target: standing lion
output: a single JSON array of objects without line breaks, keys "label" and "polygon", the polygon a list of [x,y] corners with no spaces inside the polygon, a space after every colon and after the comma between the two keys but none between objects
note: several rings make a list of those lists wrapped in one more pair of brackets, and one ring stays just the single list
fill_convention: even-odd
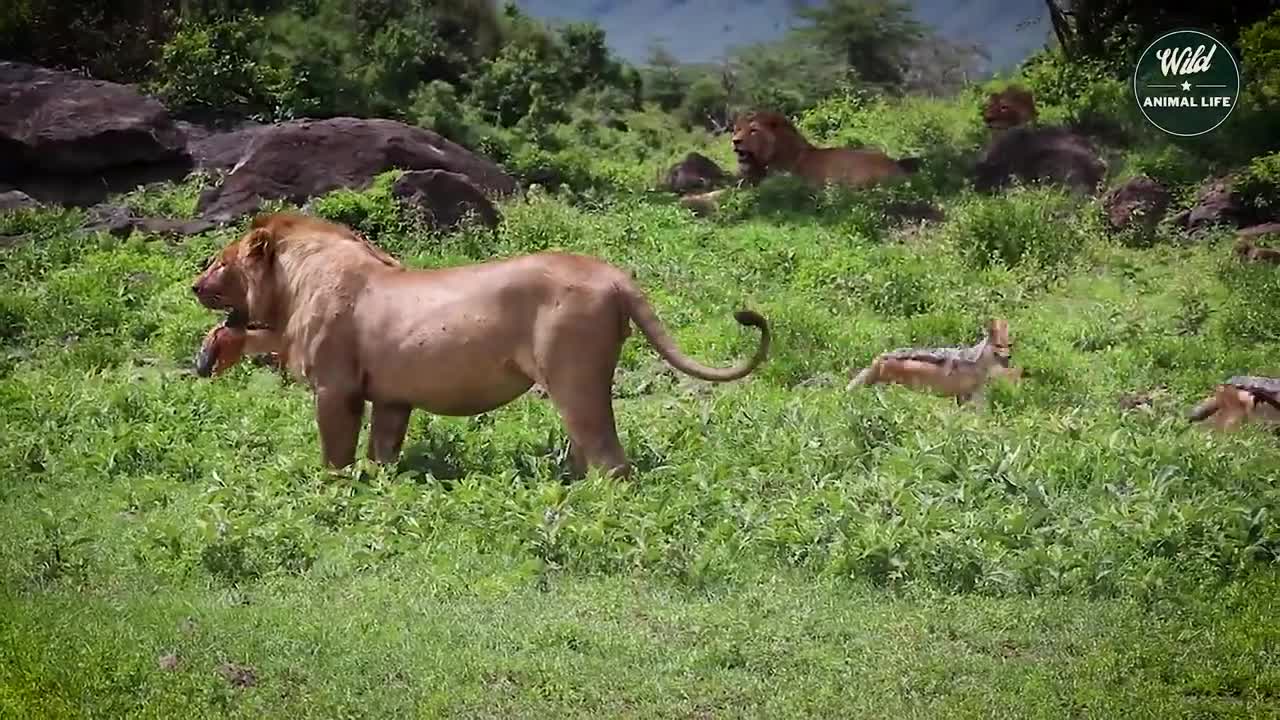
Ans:
[{"label": "standing lion", "polygon": [[435,269],[407,269],[344,227],[300,214],[282,213],[256,218],[247,234],[225,247],[193,284],[193,292],[205,307],[236,312],[258,326],[257,345],[278,351],[292,372],[305,378],[314,393],[316,417],[324,459],[330,466],[343,467],[353,463],[366,400],[373,405],[367,455],[380,463],[398,458],[413,408],[444,415],[469,416],[500,408],[539,383],[559,412],[570,437],[574,469],[581,474],[590,465],[623,475],[629,468],[615,428],[611,391],[618,356],[634,322],[662,357],[675,368],[694,377],[720,382],[743,378],[766,358],[771,338],[766,319],[749,309],[734,313],[738,323],[760,329],[760,341],[753,358],[725,370],[705,366],[680,353],[642,291],[627,273],[598,259],[574,254],[548,252],[465,266]]}]

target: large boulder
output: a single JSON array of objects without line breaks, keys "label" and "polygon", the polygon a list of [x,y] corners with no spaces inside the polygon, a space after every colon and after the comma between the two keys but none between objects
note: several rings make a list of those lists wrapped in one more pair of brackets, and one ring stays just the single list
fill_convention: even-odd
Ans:
[{"label": "large boulder", "polygon": [[430,131],[383,119],[334,118],[325,120],[294,120],[266,127],[239,131],[246,139],[244,148],[221,184],[201,196],[197,211],[206,218],[220,223],[254,212],[265,199],[280,199],[299,204],[340,187],[365,187],[376,175],[391,169],[418,170],[443,170],[465,176],[474,186],[491,195],[507,195],[518,190],[517,181],[496,164]]},{"label": "large boulder", "polygon": [[0,171],[11,176],[27,172],[79,174],[96,172],[125,165],[180,162],[187,157],[185,134],[175,126],[162,104],[125,85],[87,79],[71,73],[54,71],[20,63],[0,62],[0,145],[7,151],[0,154]]},{"label": "large boulder", "polygon": [[86,206],[102,199],[107,193],[131,190],[139,184],[183,177],[191,168],[184,132],[174,125],[163,105],[125,85],[88,79],[72,73],[55,71],[15,62],[0,62],[0,177],[40,201]]},{"label": "large boulder", "polygon": [[17,190],[6,190],[0,189],[0,212],[19,210],[36,207],[38,202],[24,192]]},{"label": "large boulder", "polygon": [[1191,231],[1215,225],[1224,225],[1239,228],[1269,221],[1275,219],[1259,212],[1240,194],[1234,191],[1232,177],[1214,178],[1207,182],[1199,189],[1191,207],[1181,213],[1175,218],[1175,222]]},{"label": "large boulder", "polygon": [[666,189],[681,195],[693,192],[704,192],[724,183],[728,178],[728,174],[711,159],[697,152],[689,152],[684,159],[669,168],[664,181]]},{"label": "large boulder", "polygon": [[404,173],[393,185],[392,192],[403,204],[420,212],[431,226],[438,229],[453,229],[469,214],[473,214],[485,227],[495,228],[500,220],[498,212],[484,193],[462,174],[439,170],[423,170]]},{"label": "large boulder", "polygon": [[1111,229],[1120,230],[1133,226],[1149,230],[1155,227],[1163,216],[1172,200],[1171,192],[1160,183],[1145,175],[1139,175],[1134,177],[1112,190],[1104,199],[1103,205]]},{"label": "large boulder", "polygon": [[222,173],[229,172],[245,154],[251,142],[257,135],[271,126],[249,121],[234,128],[223,130],[212,129],[206,126],[179,121],[179,126],[185,129],[189,138],[188,150],[197,169],[206,171]]},{"label": "large boulder", "polygon": [[1085,136],[1060,127],[1017,127],[1006,131],[994,138],[975,168],[974,186],[980,191],[990,191],[1002,188],[1015,178],[1025,183],[1049,182],[1063,185],[1087,194],[1095,193],[1106,171],[1106,166],[1097,150]]}]

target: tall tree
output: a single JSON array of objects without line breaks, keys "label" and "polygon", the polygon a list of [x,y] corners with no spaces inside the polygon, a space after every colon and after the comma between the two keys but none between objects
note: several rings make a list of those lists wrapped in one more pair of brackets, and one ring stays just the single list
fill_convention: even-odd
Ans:
[{"label": "tall tree", "polygon": [[887,87],[896,87],[902,85],[908,52],[924,37],[924,27],[911,16],[910,6],[902,0],[829,0],[823,4],[813,6],[800,2],[793,3],[795,15],[807,24],[797,29],[802,35],[840,55],[864,82]]},{"label": "tall tree", "polygon": [[671,110],[679,106],[683,101],[690,81],[682,74],[679,60],[660,42],[656,42],[651,45],[645,74],[645,97],[655,102],[665,110]]},{"label": "tall tree", "polygon": [[1199,28],[1212,33],[1228,44],[1234,43],[1244,28],[1267,17],[1276,7],[1274,0],[1235,0],[1228,2],[1191,3],[1162,0],[1045,0],[1056,37],[1064,54],[1072,60],[1090,59],[1103,61],[1116,66],[1117,70],[1129,70],[1143,48],[1165,30],[1182,27]]}]

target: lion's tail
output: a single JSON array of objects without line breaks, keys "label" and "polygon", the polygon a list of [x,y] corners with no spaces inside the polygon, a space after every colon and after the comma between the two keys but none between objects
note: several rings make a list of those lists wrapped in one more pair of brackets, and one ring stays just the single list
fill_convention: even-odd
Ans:
[{"label": "lion's tail", "polygon": [[760,342],[753,356],[729,368],[715,368],[700,363],[683,354],[669,334],[641,289],[631,280],[618,288],[624,300],[627,313],[663,359],[676,369],[691,376],[708,381],[723,382],[739,379],[750,373],[767,358],[771,337],[771,333],[766,319],[755,311],[744,309],[734,313],[735,319],[744,326],[753,326],[761,330]]},{"label": "lion's tail", "polygon": [[918,172],[922,165],[924,159],[915,157],[908,157],[904,158],[901,158],[895,161],[896,163],[904,172],[909,174]]}]

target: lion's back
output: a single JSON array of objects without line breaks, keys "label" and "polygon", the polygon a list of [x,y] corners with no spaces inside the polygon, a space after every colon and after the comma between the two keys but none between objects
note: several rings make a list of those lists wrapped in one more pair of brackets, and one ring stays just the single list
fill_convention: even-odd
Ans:
[{"label": "lion's back", "polygon": [[801,174],[810,180],[839,181],[855,184],[873,183],[883,179],[904,174],[903,168],[894,160],[883,152],[868,148],[824,148],[813,151],[807,168],[801,168]]}]

